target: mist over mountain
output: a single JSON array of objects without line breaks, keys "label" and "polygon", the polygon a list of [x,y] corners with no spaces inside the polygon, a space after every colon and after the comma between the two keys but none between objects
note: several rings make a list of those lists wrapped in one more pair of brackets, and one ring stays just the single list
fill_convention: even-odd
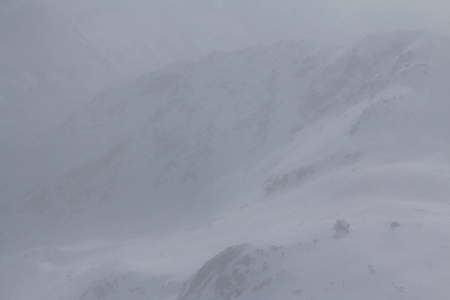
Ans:
[{"label": "mist over mountain", "polygon": [[[244,35],[238,26],[234,26],[226,19],[217,14],[214,17],[216,22],[214,27],[206,27],[200,22],[194,19],[193,11],[202,19],[210,17],[207,9],[186,11],[181,15],[162,3],[154,3],[136,2],[137,5],[129,5],[119,2],[100,1],[96,2],[82,1],[78,3],[73,1],[38,2],[11,4],[0,11],[0,35],[3,39],[0,45],[1,77],[3,106],[2,123],[10,129],[3,130],[1,136],[10,140],[22,138],[27,140],[39,129],[38,134],[64,120],[72,110],[77,108],[96,93],[110,86],[128,81],[168,63],[195,58],[217,48],[237,47]],[[18,122],[19,117],[26,117],[31,126]]]},{"label": "mist over mountain", "polygon": [[[170,63],[195,59],[215,50],[234,50],[254,45],[267,45],[280,40],[297,39],[332,40],[339,43],[364,37],[372,32],[391,30],[420,29],[424,28],[446,32],[449,27],[447,16],[443,12],[448,5],[431,2],[424,5],[419,1],[394,0],[388,6],[383,0],[369,7],[363,0],[359,3],[322,1],[269,1],[247,0],[242,2],[198,0],[185,1],[139,0],[124,1],[110,0],[81,1],[61,0],[22,0],[0,2],[0,34],[1,120],[2,128],[0,138],[15,147],[10,151],[17,151],[17,147],[27,147],[30,140],[36,141],[66,119],[69,114],[102,90],[114,85],[122,84]],[[23,117],[29,121],[23,123],[18,120]]]},{"label": "mist over mountain", "polygon": [[[290,2],[244,1],[240,5],[225,1],[136,1],[127,3],[116,1],[27,1],[1,3],[0,16],[0,281],[0,299],[183,299],[447,299],[450,265],[448,225],[450,212],[448,179],[450,172],[449,110],[450,37],[435,30],[407,30],[386,20],[395,30],[366,33],[383,27],[346,29],[368,9],[362,4]],[[291,26],[309,23],[310,30]],[[390,15],[404,3],[397,0]],[[404,27],[415,29],[405,17]],[[352,16],[347,22],[338,21],[342,16]],[[426,12],[440,6],[432,2]],[[409,3],[412,11],[420,1]],[[373,15],[382,8],[375,5]]]}]

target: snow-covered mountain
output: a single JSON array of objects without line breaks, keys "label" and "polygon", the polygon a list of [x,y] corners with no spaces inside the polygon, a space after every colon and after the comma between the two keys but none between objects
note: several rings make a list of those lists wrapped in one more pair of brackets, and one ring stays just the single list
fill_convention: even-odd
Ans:
[{"label": "snow-covered mountain", "polygon": [[23,190],[23,186],[37,186],[42,183],[40,179],[49,176],[48,163],[40,160],[40,152],[47,152],[47,138],[53,134],[54,129],[66,120],[68,116],[104,89],[134,80],[142,75],[171,63],[198,58],[216,49],[237,49],[257,42],[234,18],[232,13],[221,10],[215,3],[197,2],[185,6],[181,1],[140,0],[120,1],[109,0],[52,1],[19,0],[15,1],[0,1],[0,162],[4,171],[0,173],[0,188],[2,192],[12,193]]},{"label": "snow-covered mountain", "polygon": [[230,52],[214,52],[195,62],[170,65],[126,84],[102,92],[73,115],[46,142],[48,149],[42,158],[53,178],[17,198],[2,197],[2,253],[0,283],[5,298],[70,299],[396,299],[445,299],[450,291],[446,282],[450,270],[448,249],[450,239],[445,229],[450,215],[448,177],[450,173],[448,128],[450,59],[450,42],[447,37],[428,32],[394,32],[373,35],[344,48],[311,41],[289,41]]},{"label": "snow-covered mountain", "polygon": [[198,3],[183,6],[175,1],[107,1],[103,0],[89,1],[25,1],[0,2],[0,65],[1,123],[0,140],[19,145],[38,139],[52,127],[61,123],[74,108],[78,108],[95,94],[107,88],[130,80],[170,63],[196,58],[216,49],[234,49],[251,43],[247,32],[228,14],[217,9],[215,5],[202,5]]}]

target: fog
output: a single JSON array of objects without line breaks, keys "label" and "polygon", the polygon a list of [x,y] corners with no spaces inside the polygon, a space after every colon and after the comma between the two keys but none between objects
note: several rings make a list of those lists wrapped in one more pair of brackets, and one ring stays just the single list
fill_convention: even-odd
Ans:
[{"label": "fog", "polygon": [[0,299],[168,300],[255,299],[447,299],[450,291],[447,283],[450,265],[448,230],[450,215],[448,179],[450,175],[449,103],[450,87],[450,5],[449,1],[391,0],[241,0],[1,0],[0,5]]},{"label": "fog", "polygon": [[[89,1],[54,0],[42,1],[23,0],[19,1],[1,1],[0,26],[2,70],[2,102],[14,102],[14,109],[27,111],[35,107],[43,112],[28,114],[27,118],[36,122],[36,130],[59,124],[66,119],[69,113],[91,98],[96,93],[114,84],[124,83],[170,63],[195,59],[215,50],[234,50],[260,44],[266,45],[282,40],[292,39],[297,40],[312,39],[344,44],[360,39],[373,32],[403,30],[430,30],[446,34],[450,27],[448,15],[450,4],[445,1],[368,1],[265,1],[216,1],[200,0],[178,1],[101,0]],[[19,102],[26,103],[19,107]],[[48,99],[42,102],[37,99]]]},{"label": "fog", "polygon": [[[118,14],[131,11],[154,26],[150,17],[160,14],[166,18],[159,25],[167,27],[175,26],[184,34],[184,38],[192,39],[195,35],[206,37],[216,36],[215,45],[203,39],[204,45],[199,46],[203,51],[218,50],[241,47],[246,44],[265,43],[292,38],[298,39],[313,38],[333,39],[346,38],[359,38],[372,32],[387,30],[411,30],[426,29],[439,31],[444,33],[449,31],[448,13],[450,5],[447,1],[432,0],[428,1],[417,0],[409,1],[404,0],[378,1],[364,0],[360,1],[342,0],[299,1],[289,0],[272,1],[266,0],[224,1],[195,0],[181,1],[173,0],[165,1],[157,0],[147,1],[135,0],[127,1],[109,0],[82,1],[60,0],[23,0],[19,1],[2,1],[2,11],[6,13],[18,10],[23,11],[19,18],[8,21],[19,22],[23,27],[43,20],[36,19],[36,11],[48,11],[48,22],[55,18],[67,23],[76,22],[76,15],[89,12],[104,15],[113,12]],[[215,31],[219,25],[234,38],[239,40],[227,40],[228,46],[218,42],[225,35],[219,36]],[[17,24],[2,22],[2,29],[17,30]],[[130,17],[129,22],[137,22]]]}]

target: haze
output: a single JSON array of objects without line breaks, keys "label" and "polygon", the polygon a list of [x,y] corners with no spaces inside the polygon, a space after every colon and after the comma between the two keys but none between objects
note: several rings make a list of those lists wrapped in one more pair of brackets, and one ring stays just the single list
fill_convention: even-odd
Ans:
[{"label": "haze", "polygon": [[367,299],[447,300],[450,293],[448,282],[450,271],[450,184],[450,101],[450,5],[449,1],[359,0],[300,1],[276,0],[153,0],[4,0],[0,2],[0,299],[91,300],[222,300]]}]

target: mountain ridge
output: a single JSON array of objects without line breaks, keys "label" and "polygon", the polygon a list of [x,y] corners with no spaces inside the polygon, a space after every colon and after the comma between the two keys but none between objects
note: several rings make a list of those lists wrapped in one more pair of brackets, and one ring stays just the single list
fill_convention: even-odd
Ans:
[{"label": "mountain ridge", "polygon": [[[152,73],[122,87],[102,93],[69,120],[55,137],[60,146],[51,155],[57,163],[68,161],[55,171],[54,180],[13,203],[4,227],[21,233],[23,241],[9,247],[28,249],[4,258],[3,263],[35,270],[32,277],[45,281],[54,276],[76,278],[79,282],[75,287],[61,278],[49,293],[41,289],[42,297],[65,295],[70,299],[124,298],[145,299],[154,295],[159,299],[272,299],[277,295],[289,300],[304,297],[321,298],[414,299],[445,299],[449,288],[443,283],[448,264],[442,263],[448,243],[445,230],[449,213],[447,180],[450,173],[447,133],[450,123],[447,119],[449,87],[443,83],[448,71],[447,41],[427,32],[396,32],[373,36],[338,51],[333,47],[289,42],[228,53],[211,54],[194,63],[174,65]],[[21,221],[33,219],[35,228],[21,228]],[[17,286],[33,286],[30,280]],[[8,280],[15,282],[20,274]]]}]

